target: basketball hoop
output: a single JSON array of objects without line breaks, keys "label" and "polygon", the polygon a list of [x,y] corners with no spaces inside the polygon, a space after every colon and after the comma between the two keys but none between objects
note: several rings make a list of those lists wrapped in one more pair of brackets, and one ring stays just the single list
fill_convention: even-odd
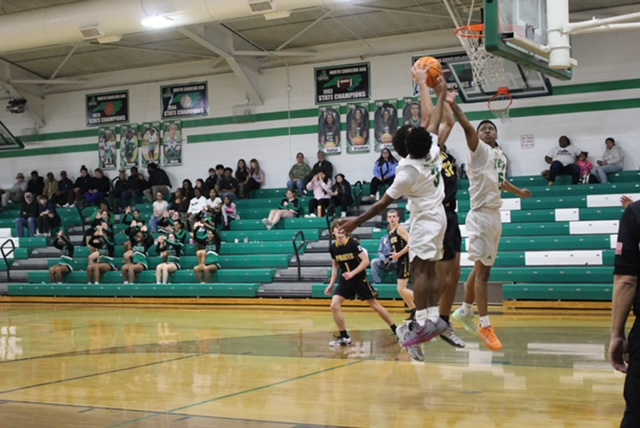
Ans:
[{"label": "basketball hoop", "polygon": [[485,24],[475,24],[457,28],[455,32],[466,52],[472,65],[474,78],[477,85],[483,85],[489,81],[494,81],[499,79],[504,75],[503,62],[503,58],[495,55],[486,51],[483,41],[485,28]]},{"label": "basketball hoop", "polygon": [[502,123],[509,122],[510,120],[509,111],[513,101],[512,95],[507,87],[500,87],[497,92],[488,102],[488,107],[490,111],[494,114],[496,118],[499,118]]}]

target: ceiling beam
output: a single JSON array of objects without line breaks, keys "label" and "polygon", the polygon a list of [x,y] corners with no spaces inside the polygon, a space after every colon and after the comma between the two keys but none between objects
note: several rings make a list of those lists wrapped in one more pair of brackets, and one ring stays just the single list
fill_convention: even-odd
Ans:
[{"label": "ceiling beam", "polygon": [[263,105],[264,103],[258,89],[253,83],[259,81],[256,76],[248,77],[247,73],[259,75],[258,67],[252,67],[245,62],[239,63],[234,56],[232,34],[227,30],[218,24],[203,26],[198,26],[192,29],[182,28],[177,28],[176,30],[190,39],[225,59],[235,75],[243,87],[247,96],[254,105]]},{"label": "ceiling beam", "polygon": [[53,80],[64,66],[69,60],[78,48],[78,45],[74,45],[66,56],[49,78],[49,80]]},{"label": "ceiling beam", "polygon": [[101,47],[109,49],[116,49],[146,52],[164,54],[175,56],[182,56],[199,58],[208,59],[213,59],[219,57],[216,55],[206,55],[195,53],[183,52],[170,50],[147,48],[136,46],[132,46],[113,44],[102,44],[93,42],[89,44],[92,46]]},{"label": "ceiling beam", "polygon": [[257,51],[236,50],[234,52],[234,56],[264,57],[274,56],[283,57],[310,57],[314,56],[318,53],[314,51],[298,51],[294,50],[280,51]]}]

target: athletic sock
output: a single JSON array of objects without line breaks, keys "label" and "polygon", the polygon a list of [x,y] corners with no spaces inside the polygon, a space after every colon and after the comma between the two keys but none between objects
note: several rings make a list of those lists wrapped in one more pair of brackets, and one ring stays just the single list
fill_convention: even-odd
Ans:
[{"label": "athletic sock", "polygon": [[480,326],[484,328],[485,327],[490,327],[491,325],[491,323],[488,315],[484,316],[481,316],[480,319]]},{"label": "athletic sock", "polygon": [[473,305],[465,302],[463,302],[463,304],[461,308],[462,315],[465,316],[473,315]]},{"label": "athletic sock", "polygon": [[438,306],[434,306],[432,307],[428,307],[427,310],[427,318],[435,324],[438,320],[440,318],[439,313],[439,308]]},{"label": "athletic sock", "polygon": [[423,326],[428,318],[427,311],[427,309],[419,309],[421,310],[416,310],[415,315],[415,320],[419,325]]},{"label": "athletic sock", "polygon": [[349,338],[349,336],[346,330],[342,331],[339,332],[341,338]]},{"label": "athletic sock", "polygon": [[450,319],[450,316],[448,315],[442,315],[441,313],[440,318],[442,319],[447,323],[449,323]]},{"label": "athletic sock", "polygon": [[393,333],[395,334],[396,332],[397,327],[396,324],[392,324],[390,327]]}]

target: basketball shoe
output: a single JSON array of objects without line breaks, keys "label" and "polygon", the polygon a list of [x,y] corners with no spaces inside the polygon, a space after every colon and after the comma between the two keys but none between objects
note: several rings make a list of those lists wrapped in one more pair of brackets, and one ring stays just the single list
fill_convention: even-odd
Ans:
[{"label": "basketball shoe", "polygon": [[447,329],[442,332],[440,336],[443,340],[452,346],[459,348],[463,348],[466,346],[464,341],[459,337],[457,335],[453,326],[449,321]]},{"label": "basketball shoe", "polygon": [[350,337],[337,337],[336,340],[330,342],[329,345],[331,347],[337,347],[350,345],[352,341]]},{"label": "basketball shoe", "polygon": [[478,327],[478,322],[472,312],[470,315],[463,315],[462,308],[458,308],[452,315],[455,320],[460,322],[464,327],[466,331],[474,335],[478,334],[477,325]]},{"label": "basketball shoe", "polygon": [[502,350],[502,344],[499,339],[498,339],[492,326],[484,327],[478,326],[477,332],[482,341],[487,348],[492,351],[496,352]]}]

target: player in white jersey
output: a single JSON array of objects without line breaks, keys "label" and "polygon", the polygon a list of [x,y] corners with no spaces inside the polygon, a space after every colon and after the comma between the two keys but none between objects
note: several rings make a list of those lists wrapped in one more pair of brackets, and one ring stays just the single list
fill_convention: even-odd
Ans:
[{"label": "player in white jersey", "polygon": [[[467,172],[470,184],[469,190],[471,202],[471,209],[467,216],[466,227],[469,237],[468,251],[470,260],[474,262],[474,268],[467,281],[463,306],[454,312],[452,316],[463,324],[466,330],[474,334],[478,334],[487,348],[493,351],[501,351],[502,345],[491,324],[488,314],[488,306],[487,289],[492,267],[496,259],[502,231],[500,209],[502,204],[501,191],[508,191],[522,198],[530,198],[531,194],[530,190],[517,188],[506,179],[506,158],[497,145],[497,129],[494,123],[488,120],[481,121],[476,131],[456,102],[456,92],[447,94],[446,101],[451,107],[455,117],[463,128],[469,150],[467,161]],[[474,299],[477,303],[480,321],[478,326],[473,311]]]},{"label": "player in white jersey", "polygon": [[[414,298],[416,306],[415,320],[398,328],[396,334],[404,346],[421,353],[417,345],[430,340],[448,328],[448,324],[439,317],[438,304],[440,289],[436,275],[436,263],[442,256],[442,246],[446,225],[446,215],[442,203],[444,196],[444,186],[440,174],[442,163],[437,139],[447,87],[441,76],[436,87],[439,103],[428,123],[428,130],[421,126],[406,133],[405,148],[400,148],[400,152],[405,151],[410,155],[401,160],[398,165],[394,182],[381,199],[366,212],[355,219],[349,219],[342,227],[348,234],[366,221],[379,214],[396,199],[406,195],[411,205],[410,234],[411,244],[409,254],[414,282]],[[394,138],[394,145],[402,144],[402,139]]]}]

